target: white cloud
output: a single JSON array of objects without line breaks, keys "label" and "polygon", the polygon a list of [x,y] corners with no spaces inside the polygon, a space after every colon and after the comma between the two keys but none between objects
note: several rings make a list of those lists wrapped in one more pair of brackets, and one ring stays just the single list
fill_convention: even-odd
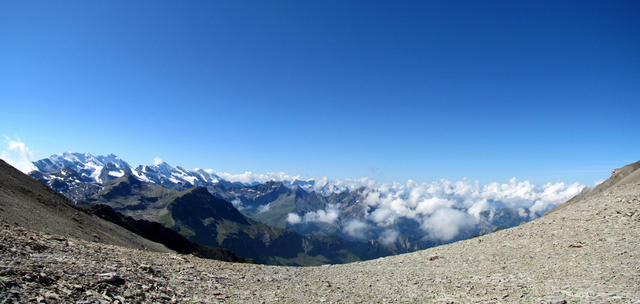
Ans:
[{"label": "white cloud", "polygon": [[429,215],[442,208],[454,208],[469,210],[469,213],[477,217],[483,211],[498,207],[506,207],[514,209],[523,208],[530,208],[535,205],[549,207],[565,201],[581,191],[583,185],[576,183],[572,184],[558,183],[548,183],[542,186],[537,186],[528,181],[519,181],[514,178],[507,183],[491,183],[483,186],[476,182],[465,180],[454,182],[444,180],[428,183],[418,183],[410,180],[405,184],[385,184],[366,190],[364,194],[364,202],[372,211],[367,218],[374,222],[384,225],[394,222],[398,217],[404,217],[412,219],[419,219],[426,215]]},{"label": "white cloud", "polygon": [[388,246],[394,243],[398,237],[400,233],[396,230],[392,229],[387,229],[383,231],[378,239],[383,245]]},{"label": "white cloud", "polygon": [[260,183],[268,181],[288,181],[303,180],[299,176],[295,176],[282,172],[275,172],[263,174],[259,174],[248,171],[238,174],[233,174],[224,172],[220,172],[210,169],[204,169],[210,173],[214,173],[218,176],[225,180],[232,182],[238,182],[247,184]]},{"label": "white cloud", "polygon": [[366,233],[369,229],[370,228],[368,224],[362,221],[357,219],[352,219],[354,220],[351,220],[344,226],[343,231],[348,235],[355,238],[362,239],[366,238]]},{"label": "white cloud", "polygon": [[33,164],[34,156],[34,152],[29,149],[24,142],[21,141],[20,138],[15,139],[15,140],[5,135],[4,137],[7,142],[7,148],[1,152],[1,158],[14,167],[21,171],[25,173],[29,173],[29,172],[37,169]]},{"label": "white cloud", "polygon": [[529,214],[527,214],[526,210],[522,208],[518,208],[517,211],[519,216],[523,218],[525,218],[529,216]]},{"label": "white cloud", "polygon": [[305,222],[322,222],[332,224],[336,222],[340,213],[338,206],[333,204],[329,204],[325,210],[319,210],[311,212],[307,212],[303,217]]},{"label": "white cloud", "polygon": [[240,200],[241,199],[235,199],[231,201],[232,205],[238,210],[241,211],[245,209],[245,207]]},{"label": "white cloud", "polygon": [[340,210],[338,205],[334,204],[328,204],[326,208],[322,210],[308,212],[301,216],[295,213],[289,213],[287,217],[287,221],[291,224],[297,224],[303,222],[307,223],[310,222],[321,222],[330,224],[334,224],[337,220],[340,214]]},{"label": "white cloud", "polygon": [[287,216],[287,222],[290,224],[297,224],[301,223],[302,220],[300,216],[295,213],[289,213]]},{"label": "white cloud", "polygon": [[454,206],[455,202],[448,199],[437,197],[433,197],[426,199],[417,197],[416,200],[417,201],[415,211],[418,214],[423,215],[427,215],[431,214],[440,208]]},{"label": "white cloud", "polygon": [[382,208],[375,209],[370,215],[369,218],[371,220],[382,226],[388,226],[394,223],[396,218],[397,218],[397,214],[396,214],[389,208],[382,207]]},{"label": "white cloud", "polygon": [[257,213],[261,213],[268,212],[270,209],[270,204],[264,204],[266,205],[259,206],[257,211],[259,212]]},{"label": "white cloud", "polygon": [[475,218],[468,214],[462,211],[449,208],[444,208],[438,210],[425,220],[421,226],[422,229],[426,231],[431,238],[436,240],[447,241],[451,240],[457,236],[461,232],[468,229],[472,229],[475,224]]},{"label": "white cloud", "polygon": [[490,204],[487,199],[482,199],[473,203],[473,204],[467,211],[470,215],[474,216],[477,220],[480,219],[480,216],[483,211],[490,210],[491,208]]},{"label": "white cloud", "polygon": [[512,178],[506,183],[493,183],[482,185],[476,181],[463,180],[454,182],[443,180],[427,183],[420,183],[410,180],[405,183],[379,184],[364,191],[362,202],[368,210],[360,221],[374,224],[371,229],[388,229],[394,226],[401,218],[415,221],[420,224],[426,234],[435,239],[447,241],[456,237],[461,231],[474,228],[479,228],[482,212],[489,211],[489,220],[491,220],[494,210],[501,208],[508,208],[516,210],[518,215],[526,218],[539,216],[545,211],[565,201],[581,191],[583,187],[581,184],[549,183],[539,186],[527,181],[522,181]]},{"label": "white cloud", "polygon": [[155,157],[153,160],[153,165],[157,166],[163,163],[164,162],[162,158],[158,157]]}]

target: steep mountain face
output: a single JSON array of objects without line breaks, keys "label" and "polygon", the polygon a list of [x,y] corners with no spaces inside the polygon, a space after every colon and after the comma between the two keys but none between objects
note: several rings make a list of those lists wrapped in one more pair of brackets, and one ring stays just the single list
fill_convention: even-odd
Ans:
[{"label": "steep mountain face", "polygon": [[94,156],[88,153],[74,153],[66,152],[61,155],[52,155],[51,157],[40,160],[33,163],[39,170],[28,173],[30,176],[45,184],[66,196],[70,199],[74,201],[82,200],[95,194],[101,189],[101,184],[125,175],[131,173],[129,165],[124,161],[113,154],[101,156]]},{"label": "steep mountain face", "polygon": [[151,221],[157,221],[159,216],[165,212],[168,200],[178,192],[156,184],[146,183],[129,174],[125,174],[124,176],[104,183],[102,189],[90,197],[82,200],[78,200],[78,205],[95,204],[102,204],[107,205],[117,211],[129,216],[139,219],[145,219]]},{"label": "steep mountain face", "polygon": [[169,203],[167,207],[167,213],[161,217],[163,223],[195,242],[200,244],[227,248],[242,256],[249,257],[260,263],[294,265],[317,265],[327,263],[341,263],[377,257],[393,253],[375,243],[354,243],[335,238],[303,236],[292,231],[268,226],[257,222],[241,214],[231,203],[215,197],[205,187],[197,187],[177,194]]},{"label": "steep mountain face", "polygon": [[165,246],[148,240],[116,225],[89,214],[77,208],[72,201],[0,160],[0,222],[18,226],[37,231],[69,237],[138,249],[145,249],[163,252],[171,252]]},{"label": "steep mountain face", "polygon": [[94,182],[91,178],[81,175],[75,171],[67,167],[63,167],[62,169],[52,172],[46,172],[32,171],[28,175],[60,193],[65,195],[68,198],[74,201],[78,201],[95,194],[100,190],[101,186],[99,183]]}]

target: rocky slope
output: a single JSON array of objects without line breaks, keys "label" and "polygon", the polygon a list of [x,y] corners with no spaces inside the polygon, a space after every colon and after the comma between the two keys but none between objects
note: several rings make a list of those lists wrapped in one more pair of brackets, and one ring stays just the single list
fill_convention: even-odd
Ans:
[{"label": "rocky slope", "polygon": [[93,241],[139,249],[145,249],[164,252],[172,252],[164,246],[145,239],[112,223],[108,222],[77,208],[70,200],[58,193],[26,175],[0,160],[0,222],[24,227],[28,229],[86,240]]},{"label": "rocky slope", "polygon": [[174,302],[289,303],[312,302],[344,303],[467,302],[554,302],[636,302],[640,296],[640,171],[636,169],[614,176],[616,181],[541,218],[519,226],[472,239],[408,254],[349,264],[314,267],[282,267],[228,263],[171,254],[156,253],[65,238],[30,231],[4,224],[0,233],[0,301],[95,302]]}]

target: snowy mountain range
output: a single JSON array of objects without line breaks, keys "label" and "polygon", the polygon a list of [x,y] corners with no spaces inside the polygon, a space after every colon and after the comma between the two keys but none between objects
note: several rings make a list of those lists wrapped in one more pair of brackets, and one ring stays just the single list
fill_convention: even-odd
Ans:
[{"label": "snowy mountain range", "polygon": [[341,181],[331,182],[326,178],[318,179],[306,179],[282,173],[260,174],[255,174],[248,172],[241,174],[235,174],[222,173],[220,177],[214,169],[202,169],[198,168],[191,170],[176,166],[172,166],[157,158],[152,165],[139,165],[135,168],[114,154],[95,156],[89,153],[80,153],[66,152],[33,162],[39,172],[45,174],[44,180],[64,178],[58,172],[70,169],[74,171],[77,179],[84,182],[101,183],[129,174],[134,176],[142,181],[161,185],[169,188],[181,190],[196,186],[205,186],[218,183],[224,183],[228,185],[245,186],[255,185],[268,181],[278,181],[291,188],[299,187],[307,191],[316,191],[325,195],[347,191],[358,187],[358,183]]},{"label": "snowy mountain range", "polygon": [[49,174],[58,172],[65,168],[73,170],[77,173],[79,179],[86,182],[101,183],[123,176],[126,174],[130,174],[143,181],[173,187],[189,187],[218,182],[219,177],[211,173],[201,169],[195,170],[186,170],[180,167],[174,167],[164,162],[158,162],[151,165],[140,165],[133,168],[125,161],[114,154],[94,156],[88,153],[76,153],[66,152],[60,155],[56,155],[34,162],[34,164],[39,172]]}]

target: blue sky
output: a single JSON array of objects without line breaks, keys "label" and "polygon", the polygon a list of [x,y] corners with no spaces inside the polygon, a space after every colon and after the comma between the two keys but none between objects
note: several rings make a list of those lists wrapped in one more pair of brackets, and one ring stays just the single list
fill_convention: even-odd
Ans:
[{"label": "blue sky", "polygon": [[150,163],[157,155],[172,164],[234,172],[262,172],[283,171],[304,176],[329,176],[335,178],[369,177],[382,181],[457,179],[465,177],[482,181],[505,181],[513,176],[538,182],[559,181],[590,183],[608,176],[611,169],[639,159],[640,122],[640,4],[636,1],[387,1],[1,1],[0,10],[0,133],[10,138],[21,138],[38,159],[66,151],[89,152],[96,154],[115,153],[132,164]]}]

